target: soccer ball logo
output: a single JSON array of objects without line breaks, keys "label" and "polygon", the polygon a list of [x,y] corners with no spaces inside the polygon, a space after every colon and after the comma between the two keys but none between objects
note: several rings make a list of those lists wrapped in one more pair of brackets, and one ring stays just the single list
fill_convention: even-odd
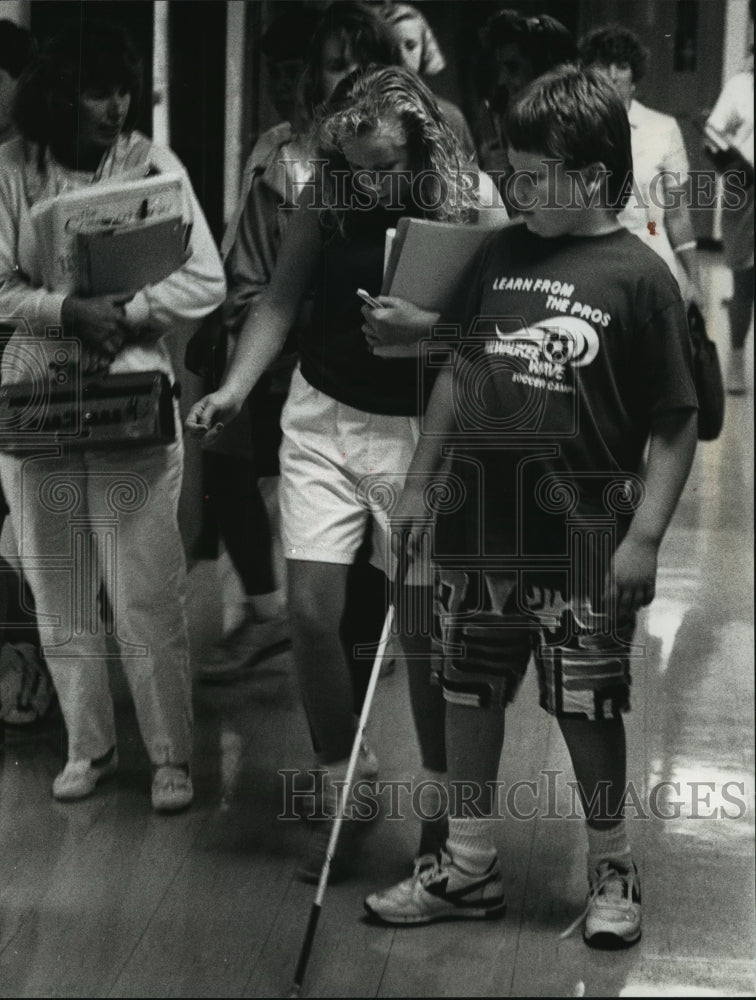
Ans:
[{"label": "soccer ball logo", "polygon": [[572,359],[575,349],[575,340],[569,332],[562,330],[546,330],[542,347],[544,357],[549,361],[556,364],[565,365]]}]

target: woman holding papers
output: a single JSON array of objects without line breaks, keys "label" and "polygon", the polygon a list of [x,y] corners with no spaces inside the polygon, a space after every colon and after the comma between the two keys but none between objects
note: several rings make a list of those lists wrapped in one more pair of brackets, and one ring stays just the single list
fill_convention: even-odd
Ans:
[{"label": "woman holding papers", "polygon": [[[174,379],[164,336],[186,333],[224,299],[225,281],[217,251],[184,169],[175,156],[133,130],[140,89],[141,63],[119,28],[78,20],[49,45],[19,83],[15,108],[19,137],[0,149],[0,313],[17,324],[3,358],[3,383],[36,380],[43,400],[49,379],[77,379],[91,370],[117,373],[161,370]],[[106,659],[117,644],[153,770],[152,805],[161,812],[187,807],[193,796],[190,769],[192,746],[191,684],[184,602],[184,556],[176,518],[183,463],[181,435],[171,444],[92,450],[55,445],[20,455],[0,454],[0,470],[25,571],[34,593],[42,638],[68,732],[68,761],[53,783],[53,795],[62,801],[82,798],[117,767],[117,746]],[[76,288],[46,286],[43,262],[50,259],[32,223],[34,206],[90,189],[95,197],[104,187],[168,172],[179,175],[180,220],[191,229],[183,264],[162,281],[89,297],[79,295]]]},{"label": "woman holding papers", "polygon": [[[281,477],[282,533],[287,560],[293,650],[305,706],[326,767],[321,816],[335,816],[338,781],[343,780],[354,735],[350,679],[338,633],[344,606],[347,572],[363,537],[367,520],[373,515],[377,557],[389,573],[388,514],[378,501],[378,493],[399,493],[419,434],[420,365],[415,357],[383,358],[373,352],[368,342],[416,344],[428,335],[438,315],[398,299],[378,299],[383,307],[368,320],[358,288],[377,296],[381,287],[386,233],[403,216],[497,225],[505,217],[490,181],[459,168],[465,161],[456,138],[443,119],[433,95],[416,75],[402,67],[372,68],[345,80],[335,91],[318,129],[318,157],[325,165],[288,226],[267,296],[242,327],[236,352],[221,388],[200,401],[190,412],[186,427],[200,437],[232,419],[283,343],[305,293],[314,285],[313,320],[299,340],[300,361],[282,418]],[[428,635],[417,638],[409,664],[411,690],[425,768],[438,775],[445,771],[441,690],[429,686]],[[341,848],[331,875],[339,875],[361,824],[351,817],[342,829]],[[330,823],[322,823],[314,852],[302,868],[303,877],[318,876]]]}]

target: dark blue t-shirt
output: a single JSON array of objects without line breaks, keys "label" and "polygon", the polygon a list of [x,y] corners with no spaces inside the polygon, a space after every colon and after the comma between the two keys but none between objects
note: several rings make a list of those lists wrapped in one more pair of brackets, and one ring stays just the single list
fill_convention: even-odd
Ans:
[{"label": "dark blue t-shirt", "polygon": [[677,284],[663,260],[624,228],[600,237],[540,238],[521,225],[494,235],[481,251],[476,282],[458,312],[461,334],[455,362],[453,395],[457,429],[453,466],[464,500],[458,508],[437,520],[437,551],[487,558],[551,555],[568,556],[569,527],[579,523],[614,523],[618,542],[624,534],[638,497],[627,486],[639,471],[654,415],[697,406],[686,314]]}]

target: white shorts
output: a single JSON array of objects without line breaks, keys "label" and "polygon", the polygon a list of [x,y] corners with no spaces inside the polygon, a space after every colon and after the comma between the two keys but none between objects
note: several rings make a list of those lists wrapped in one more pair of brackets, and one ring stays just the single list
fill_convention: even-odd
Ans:
[{"label": "white shorts", "polygon": [[405,476],[419,438],[418,417],[375,415],[347,406],[312,387],[296,369],[293,376],[289,395],[281,417],[280,482],[281,531],[285,557],[296,560],[351,564],[364,538],[368,518],[374,517],[372,562],[388,574],[393,573],[388,519],[402,492]]}]

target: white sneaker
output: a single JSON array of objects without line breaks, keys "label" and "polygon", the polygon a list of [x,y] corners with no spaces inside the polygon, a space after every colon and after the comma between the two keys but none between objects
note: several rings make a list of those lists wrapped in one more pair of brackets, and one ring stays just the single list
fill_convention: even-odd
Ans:
[{"label": "white sneaker", "polygon": [[90,795],[94,790],[99,781],[115,773],[118,765],[117,751],[113,747],[107,754],[95,761],[87,760],[69,760],[62,771],[54,779],[52,790],[54,798],[61,801],[72,801],[84,798]]},{"label": "white sneaker", "polygon": [[495,919],[503,916],[506,911],[503,882],[497,858],[493,859],[487,870],[482,874],[471,874],[458,867],[445,849],[436,856],[427,855],[417,860],[413,875],[385,891],[368,896],[364,904],[369,914],[384,923],[395,925],[412,925],[425,924],[440,920],[473,919]]},{"label": "white sneaker", "polygon": [[636,866],[631,862],[629,868],[612,861],[605,861],[589,874],[589,891],[586,908],[581,915],[560,937],[565,938],[583,923],[583,936],[586,943],[595,948],[615,949],[629,946],[637,942],[641,935],[641,899],[640,882]]},{"label": "white sneaker", "polygon": [[183,809],[190,805],[193,799],[193,788],[191,778],[187,770],[182,767],[167,765],[162,765],[155,770],[151,791],[152,808],[158,812],[175,812]]}]

